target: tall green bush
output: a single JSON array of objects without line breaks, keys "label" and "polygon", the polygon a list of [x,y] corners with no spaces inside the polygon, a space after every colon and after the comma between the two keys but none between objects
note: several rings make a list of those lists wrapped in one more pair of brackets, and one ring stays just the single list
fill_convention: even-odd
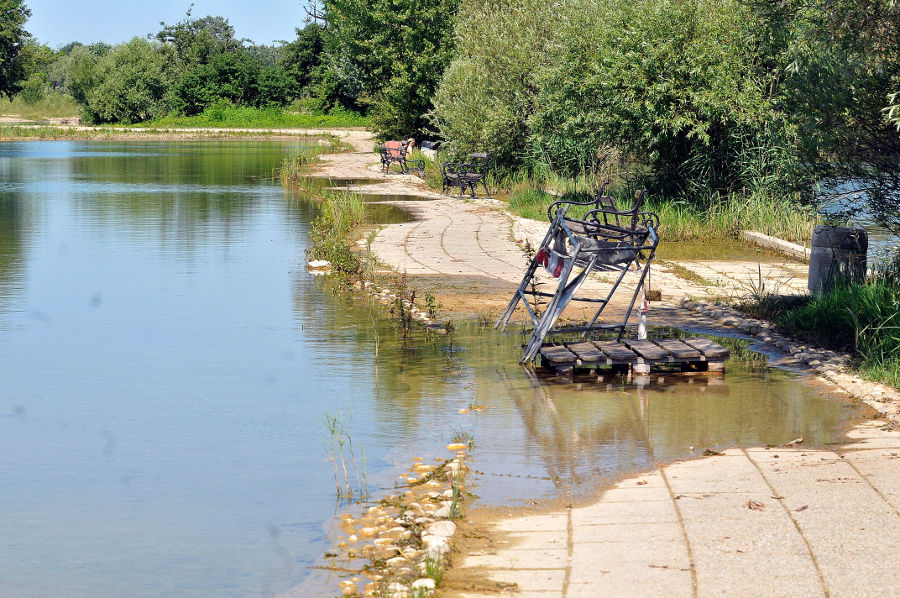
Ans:
[{"label": "tall green bush", "polygon": [[491,151],[495,165],[508,168],[522,168],[530,165],[525,159],[529,128],[528,120],[534,110],[539,89],[538,75],[549,63],[548,49],[554,46],[560,0],[503,0],[487,3],[470,0],[462,0],[455,28],[456,56],[446,71],[435,96],[431,119],[445,142],[445,148],[451,154],[462,155],[478,150]]},{"label": "tall green bush", "polygon": [[98,61],[94,74],[99,82],[88,92],[87,107],[90,117],[96,122],[111,122],[134,123],[165,114],[168,108],[163,101],[166,94],[168,78],[165,71],[165,64],[161,53],[157,52],[155,44],[143,39],[135,37],[130,41],[115,47]]},{"label": "tall green bush", "polygon": [[777,103],[776,73],[760,53],[760,27],[754,13],[736,0],[571,0],[565,1],[505,0],[495,3],[463,2],[456,28],[458,55],[446,72],[435,99],[434,122],[455,154],[484,149],[492,152],[499,164],[511,170],[548,171],[573,176],[613,162],[627,166],[628,173],[659,195],[692,197],[705,200],[737,191],[793,191],[793,130]]},{"label": "tall green bush", "polygon": [[784,183],[791,160],[790,131],[772,96],[772,81],[757,50],[758,21],[738,0],[613,0],[599,4],[584,0],[570,2],[558,30],[559,39],[547,68],[540,73],[536,109],[530,120],[529,160],[546,162],[555,170],[572,175],[589,170],[608,153],[644,167],[641,183],[659,194],[701,198]]},{"label": "tall green bush", "polygon": [[900,97],[893,95],[900,87],[900,3],[895,0],[811,0],[804,2],[769,2],[765,0],[752,0],[751,5],[762,16],[769,30],[784,33],[773,37],[779,42],[772,45],[771,54],[784,68],[784,76],[780,86],[783,105],[795,121],[799,130],[797,150],[807,175],[821,183],[818,189],[822,199],[837,200],[851,189],[861,192],[871,214],[900,235],[900,136],[897,125],[900,120]]}]

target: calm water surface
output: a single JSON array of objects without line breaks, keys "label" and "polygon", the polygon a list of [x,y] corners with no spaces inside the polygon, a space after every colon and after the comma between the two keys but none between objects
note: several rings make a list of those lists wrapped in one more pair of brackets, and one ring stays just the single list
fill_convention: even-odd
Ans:
[{"label": "calm water surface", "polygon": [[[393,473],[406,468],[412,455],[435,459],[456,433],[473,435],[477,492],[486,504],[523,503],[534,498],[585,495],[608,479],[710,447],[742,443],[782,443],[803,434],[814,445],[837,440],[841,427],[858,414],[835,400],[819,396],[790,373],[771,370],[750,352],[731,363],[725,381],[657,379],[647,388],[582,380],[577,385],[530,377],[516,365],[522,337],[462,324],[451,337],[416,335],[400,343],[382,305],[336,294],[302,268],[314,207],[265,178],[294,145],[268,142],[145,143],[21,142],[0,145],[0,597],[276,596],[300,587],[303,595],[335,595],[327,579],[309,574],[331,544],[336,511],[332,472],[326,458],[325,414],[339,417],[365,454],[370,490],[387,493]],[[403,215],[373,210],[374,218],[394,221]],[[472,404],[486,407],[480,413],[457,413]]]}]

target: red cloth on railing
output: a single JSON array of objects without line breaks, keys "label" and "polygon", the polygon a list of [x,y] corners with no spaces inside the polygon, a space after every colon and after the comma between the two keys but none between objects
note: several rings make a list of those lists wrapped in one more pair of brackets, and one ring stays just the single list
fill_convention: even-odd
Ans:
[{"label": "red cloth on railing", "polygon": [[559,278],[569,258],[550,249],[543,247],[535,256],[536,263],[544,267],[546,271],[554,277]]}]

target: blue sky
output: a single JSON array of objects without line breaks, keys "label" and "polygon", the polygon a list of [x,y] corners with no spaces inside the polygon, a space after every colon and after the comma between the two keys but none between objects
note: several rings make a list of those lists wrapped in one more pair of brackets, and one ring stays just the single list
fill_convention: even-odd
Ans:
[{"label": "blue sky", "polygon": [[[159,31],[159,21],[174,23],[182,19],[191,3],[190,0],[159,0],[153,1],[113,0],[24,0],[32,14],[26,25],[26,30],[43,43],[55,48],[72,41],[87,43],[98,41],[116,43]],[[209,15],[226,17],[235,29],[237,38],[249,38],[258,43],[272,43],[275,39],[291,40],[295,38],[294,27],[303,25],[303,0],[195,0],[192,16],[196,18]]]}]

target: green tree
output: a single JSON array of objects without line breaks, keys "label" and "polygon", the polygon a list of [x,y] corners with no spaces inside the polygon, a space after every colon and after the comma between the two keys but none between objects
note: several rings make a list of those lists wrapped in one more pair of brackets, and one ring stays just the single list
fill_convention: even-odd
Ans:
[{"label": "green tree", "polygon": [[164,100],[169,79],[165,70],[165,60],[157,45],[137,37],[126,43],[114,47],[110,52],[99,59],[91,74],[96,83],[87,91],[87,107],[89,116],[96,122],[113,122],[134,123],[165,114],[167,110]]},{"label": "green tree", "polygon": [[489,150],[496,164],[510,168],[522,168],[527,166],[525,158],[529,129],[528,119],[535,109],[538,90],[537,74],[549,64],[545,49],[553,43],[554,31],[559,28],[559,0],[500,0],[488,3],[464,0],[460,7],[455,28],[456,56],[446,71],[436,93],[431,119],[445,142],[444,148],[460,156],[475,151]]},{"label": "green tree", "polygon": [[324,44],[324,33],[321,27],[314,23],[309,23],[303,28],[295,28],[297,38],[291,42],[283,44],[279,50],[279,58],[277,64],[284,73],[288,82],[288,93],[293,98],[301,98],[310,94],[312,88],[321,78]]},{"label": "green tree", "polygon": [[900,4],[894,0],[809,0],[774,3],[757,0],[751,5],[765,20],[770,31],[787,33],[772,37],[781,41],[771,52],[786,66],[781,89],[783,107],[797,123],[800,132],[798,148],[807,175],[818,182],[819,197],[832,200],[852,190],[862,193],[872,214],[900,234],[900,137],[896,125],[898,97],[894,94],[900,87]]},{"label": "green tree", "polygon": [[21,88],[21,82],[26,77],[25,68],[21,56],[23,45],[29,35],[24,26],[31,13],[22,0],[0,0],[0,94],[5,94],[11,99]]},{"label": "green tree", "polygon": [[235,31],[226,18],[219,16],[207,16],[196,19],[191,19],[192,4],[184,19],[172,25],[160,22],[161,29],[155,36],[159,42],[174,49],[173,58],[178,69],[185,70],[200,64],[207,64],[214,54],[234,51],[242,46],[241,42],[234,37]]},{"label": "green tree", "polygon": [[327,21],[328,51],[331,56],[326,67],[332,72],[325,76],[340,82],[345,88],[358,89],[357,102],[370,110],[375,128],[381,136],[396,137],[412,134],[421,135],[427,128],[426,114],[431,110],[431,99],[443,73],[453,54],[453,26],[459,0],[324,0],[324,8]]},{"label": "green tree", "polygon": [[540,74],[536,109],[530,120],[530,159],[547,162],[554,170],[572,174],[586,171],[607,152],[642,167],[633,173],[658,194],[681,196],[697,201],[748,189],[784,190],[791,181],[787,174],[793,162],[790,127],[774,102],[770,77],[757,50],[759,24],[748,9],[737,0],[614,0],[599,6],[587,0],[572,1],[556,34],[560,37],[548,67]]}]

